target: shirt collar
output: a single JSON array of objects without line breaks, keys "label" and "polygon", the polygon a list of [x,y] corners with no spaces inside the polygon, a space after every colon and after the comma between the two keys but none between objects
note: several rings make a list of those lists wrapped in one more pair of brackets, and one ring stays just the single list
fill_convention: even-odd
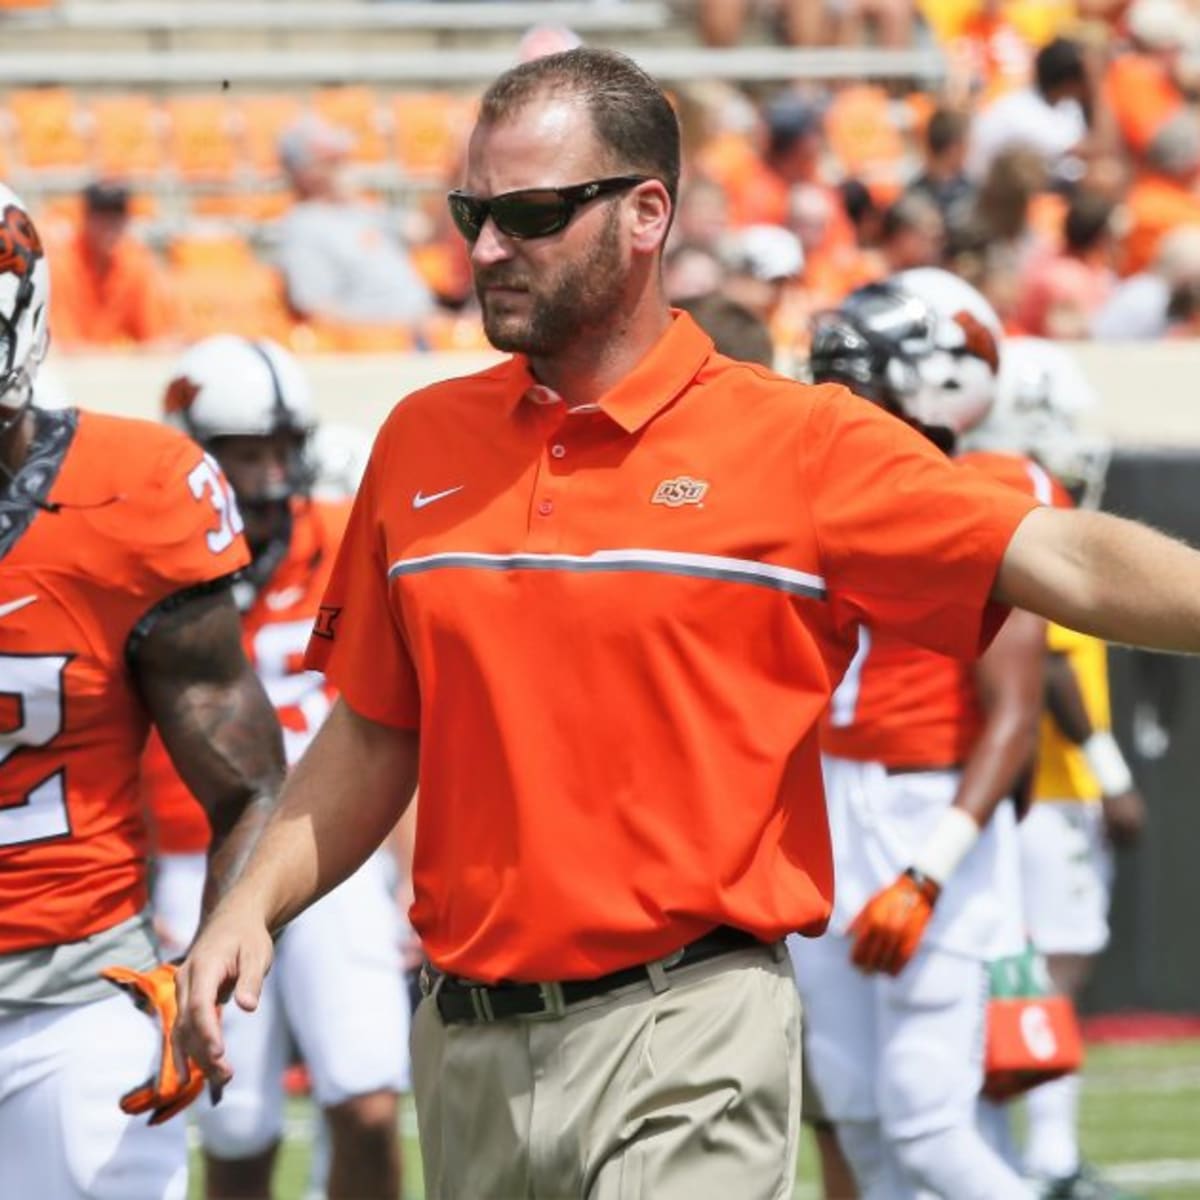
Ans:
[{"label": "shirt collar", "polygon": [[[660,339],[628,375],[601,397],[595,405],[628,433],[636,432],[678,397],[695,377],[713,351],[712,339],[684,311],[672,310],[673,321]],[[510,377],[507,392],[511,412],[515,412],[522,403],[533,405],[557,402],[554,393],[536,380],[525,356],[516,355],[509,362]]]}]

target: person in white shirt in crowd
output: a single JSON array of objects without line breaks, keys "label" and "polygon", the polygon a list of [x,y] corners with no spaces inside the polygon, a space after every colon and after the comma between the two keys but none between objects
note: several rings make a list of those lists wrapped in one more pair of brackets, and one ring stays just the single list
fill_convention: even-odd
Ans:
[{"label": "person in white shirt in crowd", "polygon": [[351,325],[406,325],[418,322],[433,310],[432,296],[384,214],[353,197],[348,186],[347,161],[353,142],[348,132],[309,113],[284,131],[277,146],[281,165],[297,200],[276,226],[277,263],[283,275],[289,305],[300,317]]},{"label": "person in white shirt in crowd", "polygon": [[1070,161],[1088,135],[1088,114],[1092,101],[1092,90],[1082,49],[1076,42],[1058,37],[1042,48],[1036,57],[1034,79],[1029,87],[1011,91],[992,102],[973,122],[966,164],[968,177],[977,181],[984,177],[993,159],[1002,151],[1019,144],[1038,151],[1054,175],[1070,176],[1075,165]]}]

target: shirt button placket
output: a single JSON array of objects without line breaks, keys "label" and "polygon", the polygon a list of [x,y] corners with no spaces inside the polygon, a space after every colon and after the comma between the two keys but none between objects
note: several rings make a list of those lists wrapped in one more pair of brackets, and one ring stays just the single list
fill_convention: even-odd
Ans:
[{"label": "shirt button placket", "polygon": [[567,448],[561,436],[565,413],[560,406],[558,412],[559,420],[551,422],[545,432],[546,440],[535,480],[531,508],[531,521],[529,535],[529,548],[543,552],[553,552],[560,549],[560,522],[558,518],[564,491],[568,485],[569,472],[562,465],[567,456]]}]

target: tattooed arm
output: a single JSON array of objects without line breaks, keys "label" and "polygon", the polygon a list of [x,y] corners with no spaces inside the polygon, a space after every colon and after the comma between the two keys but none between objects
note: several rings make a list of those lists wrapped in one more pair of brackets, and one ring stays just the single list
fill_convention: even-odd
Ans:
[{"label": "tattooed arm", "polygon": [[278,796],[284,773],[283,747],[277,717],[242,648],[240,617],[228,590],[193,595],[156,613],[131,652],[133,668],[147,706],[181,778],[207,811],[213,834],[203,908],[205,916],[237,878]]}]

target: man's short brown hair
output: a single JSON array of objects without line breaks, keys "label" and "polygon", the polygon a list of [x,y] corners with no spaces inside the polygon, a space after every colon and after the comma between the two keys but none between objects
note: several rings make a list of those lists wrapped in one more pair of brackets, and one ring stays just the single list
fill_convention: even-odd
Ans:
[{"label": "man's short brown hair", "polygon": [[582,47],[517,65],[498,77],[483,94],[478,121],[491,124],[505,120],[535,99],[558,95],[579,96],[587,105],[596,134],[616,159],[620,171],[650,175],[664,182],[674,208],[677,196],[680,168],[680,134],[677,116],[663,91],[654,80],[626,56],[615,51]]}]

